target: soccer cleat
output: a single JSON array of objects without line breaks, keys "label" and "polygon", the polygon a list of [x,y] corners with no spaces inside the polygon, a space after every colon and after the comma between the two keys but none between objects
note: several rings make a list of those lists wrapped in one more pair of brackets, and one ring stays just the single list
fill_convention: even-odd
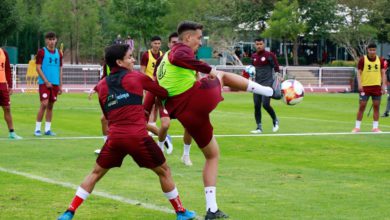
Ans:
[{"label": "soccer cleat", "polygon": [[381,117],[389,117],[389,112],[385,112]]},{"label": "soccer cleat", "polygon": [[355,128],[350,132],[355,133],[356,133],[360,132],[360,128]]},{"label": "soccer cleat", "polygon": [[273,132],[277,132],[279,129],[279,122],[277,118],[274,123],[273,129],[272,130]]},{"label": "soccer cleat", "polygon": [[205,215],[205,220],[219,219],[224,218],[229,218],[229,216],[220,210],[219,209],[215,212],[211,212],[210,209],[207,212],[206,217]]},{"label": "soccer cleat", "polygon": [[10,132],[9,137],[11,139],[17,140],[24,139],[20,136],[19,136],[14,132]]},{"label": "soccer cleat", "polygon": [[62,215],[57,218],[57,220],[69,220],[73,219],[74,214],[75,213],[68,210],[67,211],[62,214]]},{"label": "soccer cleat", "polygon": [[183,212],[176,212],[177,217],[176,220],[188,220],[195,219],[196,215],[196,213],[194,211],[186,210]]},{"label": "soccer cleat", "polygon": [[251,133],[254,134],[258,134],[262,133],[262,130],[258,128],[256,130],[252,130]]},{"label": "soccer cleat", "polygon": [[50,136],[56,136],[56,133],[55,133],[50,130],[49,130],[45,132],[45,135]]},{"label": "soccer cleat", "polygon": [[381,133],[382,131],[378,128],[374,128],[373,127],[372,132]]},{"label": "soccer cleat", "polygon": [[167,154],[171,154],[173,150],[173,148],[172,139],[170,135],[167,135],[166,139],[165,140],[164,144],[167,149],[166,152]]},{"label": "soccer cleat", "polygon": [[36,130],[34,133],[34,136],[42,136],[41,131],[40,130]]},{"label": "soccer cleat", "polygon": [[275,78],[273,84],[272,83],[273,95],[270,97],[277,100],[280,100],[282,98],[281,87],[282,78],[279,74],[275,74]]},{"label": "soccer cleat", "polygon": [[97,155],[99,155],[101,151],[101,149],[97,149],[93,152]]},{"label": "soccer cleat", "polygon": [[191,159],[190,161],[190,156],[188,155],[183,155],[181,159],[181,160],[184,164],[184,165],[188,166],[192,166],[193,165]]}]

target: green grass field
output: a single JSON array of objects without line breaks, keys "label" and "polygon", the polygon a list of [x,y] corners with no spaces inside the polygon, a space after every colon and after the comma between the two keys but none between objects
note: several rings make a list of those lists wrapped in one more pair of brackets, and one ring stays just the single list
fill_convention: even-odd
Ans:
[{"label": "green grass field", "polygon": [[[224,93],[225,99],[212,114],[215,133],[221,149],[221,155],[217,189],[217,200],[220,208],[234,219],[390,219],[390,134],[390,118],[380,118],[380,128],[385,132],[381,134],[364,133],[360,134],[349,134],[354,125],[358,102],[357,94],[307,94],[303,103],[296,106],[288,106],[279,101],[272,102],[280,121],[280,131],[274,135],[270,118],[263,109],[263,121],[264,135],[248,135],[255,127],[251,94],[241,93]],[[76,187],[93,166],[96,158],[93,151],[103,145],[100,136],[100,111],[97,100],[87,101],[87,94],[63,94],[55,106],[52,130],[58,134],[56,138],[35,138],[33,133],[39,102],[37,94],[14,94],[12,98],[12,112],[17,133],[26,139],[12,142],[4,137],[8,135],[4,120],[0,124],[0,219],[54,219],[66,209],[74,195]],[[170,210],[170,205],[161,192],[157,177],[150,171],[139,168],[128,156],[121,168],[111,170],[98,184],[95,190],[113,196],[120,196],[122,201],[92,194],[75,215],[75,219],[175,219],[175,215],[164,210]],[[174,153],[166,157],[185,206],[203,216],[205,212],[205,205],[202,180],[203,155],[194,143],[191,153],[193,167],[185,167],[180,161],[182,150],[182,138],[174,138]],[[184,132],[178,122],[173,121],[169,134],[180,135]],[[372,119],[364,117],[361,131],[371,131]],[[146,208],[139,204],[133,205],[126,203],[125,199],[138,201],[143,204],[153,205],[158,208]],[[89,139],[78,139],[74,137],[97,137]]]}]

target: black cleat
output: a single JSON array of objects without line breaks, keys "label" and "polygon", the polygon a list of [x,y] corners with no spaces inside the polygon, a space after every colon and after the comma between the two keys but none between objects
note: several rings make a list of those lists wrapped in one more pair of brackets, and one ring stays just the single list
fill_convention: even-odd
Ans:
[{"label": "black cleat", "polygon": [[281,78],[280,74],[276,73],[275,75],[273,85],[272,83],[273,95],[270,97],[277,100],[280,100],[282,97],[281,89],[282,77]]},{"label": "black cleat", "polygon": [[380,117],[389,117],[389,113],[387,112],[386,112]]},{"label": "black cleat", "polygon": [[229,218],[229,216],[220,210],[219,209],[215,212],[211,212],[210,209],[207,212],[206,217],[205,215],[205,220],[220,219],[225,218]]}]

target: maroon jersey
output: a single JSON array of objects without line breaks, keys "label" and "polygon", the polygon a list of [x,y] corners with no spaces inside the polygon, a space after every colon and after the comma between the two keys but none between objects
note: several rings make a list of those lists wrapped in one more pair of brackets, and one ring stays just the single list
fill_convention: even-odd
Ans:
[{"label": "maroon jersey", "polygon": [[[0,83],[0,90],[5,91],[9,90],[8,89],[9,88],[11,89],[13,85],[12,86],[13,82],[12,79],[10,63],[8,54],[6,50],[4,49],[2,49],[5,56],[4,71],[5,69],[5,76],[7,83]],[[8,88],[7,87],[8,84]]]},{"label": "maroon jersey", "polygon": [[[358,69],[363,71],[364,67],[364,56],[360,58],[358,64]],[[380,69],[385,69],[386,67],[385,68],[385,63],[383,58],[380,58]],[[371,58],[367,56],[368,60],[369,60],[373,62],[375,61],[376,57],[373,59],[371,59]]]},{"label": "maroon jersey", "polygon": [[[38,50],[36,58],[36,64],[42,64],[44,56],[45,50],[42,48]],[[62,60],[63,56],[61,52],[59,52],[60,58],[60,66],[62,67],[63,62]],[[55,52],[55,50],[51,50],[47,48],[50,53],[54,54]]]},{"label": "maroon jersey", "polygon": [[109,86],[107,81],[114,77],[115,75],[127,70],[115,67],[111,71],[110,76],[100,80],[95,89],[98,94],[101,107],[108,121],[108,128],[109,126],[108,134],[110,138],[124,138],[136,135],[147,135],[146,126],[146,121],[144,115],[144,108],[142,104],[143,90],[149,91],[162,98],[166,98],[168,94],[166,90],[158,85],[158,84],[147,76],[137,71],[127,71],[121,80],[118,80],[118,86],[127,94],[117,94],[118,102],[120,98],[128,98],[129,102],[114,109],[107,110],[107,106],[110,106],[112,101],[110,101],[111,97],[112,86]]},{"label": "maroon jersey", "polygon": [[[149,61],[149,57],[148,50],[144,52],[141,58],[141,62],[140,65],[143,66],[147,66],[147,65]],[[155,54],[152,52],[153,57],[157,60],[159,57],[160,59],[160,51],[156,54]]]}]

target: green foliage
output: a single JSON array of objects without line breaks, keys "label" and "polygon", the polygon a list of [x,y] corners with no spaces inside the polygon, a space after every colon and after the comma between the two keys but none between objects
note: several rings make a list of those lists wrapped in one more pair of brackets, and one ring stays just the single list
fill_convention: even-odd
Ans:
[{"label": "green foliage", "polygon": [[15,6],[15,2],[12,0],[2,0],[0,4],[0,46],[8,36],[12,35],[13,32],[17,29],[20,24],[20,17],[18,16],[17,9]]}]

